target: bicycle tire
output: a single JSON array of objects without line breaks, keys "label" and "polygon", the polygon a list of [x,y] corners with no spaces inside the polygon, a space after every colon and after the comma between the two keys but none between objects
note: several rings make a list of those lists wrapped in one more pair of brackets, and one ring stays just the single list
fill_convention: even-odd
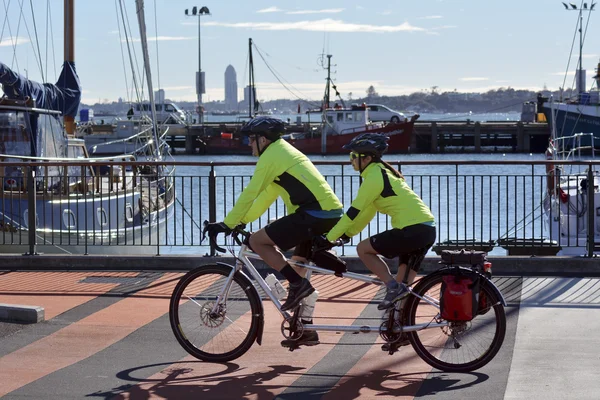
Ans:
[{"label": "bicycle tire", "polygon": [[[476,370],[486,365],[493,359],[500,349],[503,343],[506,331],[506,316],[502,302],[491,282],[482,276],[480,286],[481,292],[486,294],[493,311],[477,315],[473,320],[466,323],[450,323],[449,327],[435,328],[429,328],[408,333],[409,340],[416,353],[426,362],[433,367],[445,372],[468,372]],[[414,295],[410,296],[405,307],[406,325],[442,321],[439,312],[440,289],[444,272],[432,274],[422,279],[413,289]],[[437,301],[437,306],[433,306],[415,295],[423,297],[427,294],[431,300]]]},{"label": "bicycle tire", "polygon": [[212,317],[210,311],[217,297],[222,290],[232,267],[224,265],[205,265],[190,271],[180,279],[172,294],[169,307],[169,317],[172,330],[178,342],[191,355],[201,360],[211,362],[228,362],[241,356],[249,350],[257,337],[260,321],[263,317],[262,312],[261,300],[255,288],[246,276],[238,272],[234,276],[224,309]]}]

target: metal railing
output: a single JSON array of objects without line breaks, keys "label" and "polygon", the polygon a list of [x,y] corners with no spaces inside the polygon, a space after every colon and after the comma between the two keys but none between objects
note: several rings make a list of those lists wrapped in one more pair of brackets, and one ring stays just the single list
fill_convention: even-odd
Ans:
[{"label": "metal railing", "polygon": [[[436,246],[438,250],[464,247],[479,248],[500,252],[498,245],[504,245],[504,249],[529,247],[554,249],[583,246],[585,255],[591,257],[597,245],[600,229],[594,197],[596,188],[585,193],[585,201],[575,203],[574,218],[582,219],[573,224],[566,221],[566,226],[575,226],[575,232],[567,231],[556,232],[551,220],[570,216],[557,215],[551,206],[548,186],[547,161],[411,161],[391,164],[401,169],[408,183],[431,209],[436,219],[438,240]],[[234,204],[238,196],[251,179],[255,163],[247,162],[214,163],[173,161],[169,162],[106,162],[110,175],[113,170],[124,171],[145,165],[168,165],[177,168],[171,177],[175,195],[174,211],[153,228],[153,240],[135,242],[109,239],[120,232],[99,232],[88,229],[74,228],[77,224],[48,222],[49,214],[40,211],[40,196],[38,178],[29,172],[41,168],[39,163],[0,163],[0,175],[4,184],[0,191],[0,252],[7,253],[17,245],[26,245],[30,255],[40,248],[45,252],[70,252],[69,245],[84,246],[86,252],[93,248],[96,252],[108,251],[107,244],[119,248],[117,252],[133,254],[142,247],[154,254],[180,254],[215,253],[206,242],[201,242],[203,221],[221,221]],[[348,162],[314,161],[346,208],[350,205],[360,185],[358,173],[354,172]],[[350,255],[361,240],[392,227],[388,216],[378,214],[341,252]],[[114,215],[98,216],[93,202],[80,202],[76,205],[85,209],[71,212],[76,216],[90,214],[90,221],[103,217],[126,221],[129,209],[117,199]],[[248,226],[254,232],[287,213],[282,200],[277,200],[263,216]],[[66,211],[77,195],[92,199],[97,195],[93,192],[71,193],[70,197],[47,190],[42,197],[47,202],[63,202]],[[586,180],[594,182],[594,168],[598,169],[600,162],[571,162],[557,161],[557,165],[575,165],[587,167]],[[22,171],[18,187],[7,187],[7,179],[14,179],[4,173],[8,167]],[[7,200],[18,198],[25,199],[18,213],[8,209],[16,203]],[[69,182],[84,182],[90,177],[69,174]],[[26,210],[34,210],[37,205],[37,213],[27,213],[28,223],[14,221],[15,217],[24,218]],[[43,241],[34,227],[53,226],[43,231]],[[83,161],[68,164],[79,167],[90,165]],[[562,238],[561,244],[550,238]],[[109,182],[116,179],[111,174]]]}]

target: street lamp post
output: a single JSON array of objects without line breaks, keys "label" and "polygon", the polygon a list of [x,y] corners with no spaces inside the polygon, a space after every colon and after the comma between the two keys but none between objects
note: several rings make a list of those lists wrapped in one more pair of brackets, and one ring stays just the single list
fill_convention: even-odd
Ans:
[{"label": "street lamp post", "polygon": [[582,92],[585,92],[585,75],[583,74],[582,57],[583,40],[582,36],[582,32],[583,24],[582,15],[584,11],[590,12],[594,10],[595,3],[591,3],[589,10],[587,3],[583,3],[583,7],[578,7],[574,4],[570,2],[568,6],[565,2],[562,3],[567,11],[579,11],[579,30],[579,56],[577,74],[576,78],[577,80],[576,87],[579,97]]},{"label": "street lamp post", "polygon": [[202,95],[205,91],[204,79],[202,74],[201,61],[201,15],[211,15],[209,9],[205,6],[199,8],[194,6],[190,15],[189,9],[185,9],[185,16],[198,17],[198,71],[196,79],[196,87],[198,103],[198,113],[199,123],[203,125],[203,114],[202,99]]}]

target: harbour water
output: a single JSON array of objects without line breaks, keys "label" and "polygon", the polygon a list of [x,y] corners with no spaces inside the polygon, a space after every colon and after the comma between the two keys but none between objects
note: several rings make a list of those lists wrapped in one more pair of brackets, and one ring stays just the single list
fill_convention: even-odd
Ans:
[{"label": "harbour water", "polygon": [[[502,160],[527,162],[544,160],[544,154],[493,153],[489,154],[423,154],[389,155],[386,160],[401,169],[410,185],[432,209],[438,225],[438,241],[462,239],[495,240],[502,237],[542,237],[545,229],[540,206],[545,193],[545,171],[543,165],[533,166],[525,164],[497,165],[486,165],[485,162]],[[176,222],[182,229],[172,229],[169,235],[175,244],[182,243],[184,231],[188,241],[191,229],[199,238],[201,222],[200,216],[190,222],[190,214],[184,210],[190,202],[208,203],[208,180],[195,177],[207,177],[211,169],[207,166],[177,166],[177,175],[190,177],[189,181],[184,179],[178,190],[178,198],[181,203]],[[217,178],[217,220],[222,220],[243,188],[249,182],[254,170],[254,166],[215,166]],[[351,165],[318,165],[317,167],[326,177],[344,204],[344,208],[348,207],[358,188],[358,173],[352,170]],[[178,155],[175,161],[232,163],[239,162],[256,162],[256,158],[249,156],[222,156]],[[356,237],[352,245],[344,247],[344,254],[355,255],[355,246],[360,240],[389,227],[389,222],[385,215],[379,215],[360,236]],[[258,230],[271,219],[281,217],[285,212],[283,205],[279,200],[262,219],[251,225],[250,229]],[[206,246],[173,246],[160,251],[165,253],[203,254],[209,250]],[[347,156],[311,156],[312,161],[348,161]],[[479,161],[476,165],[452,165],[454,161]],[[496,247],[491,254],[506,255],[506,250]],[[431,165],[427,161],[445,161],[451,165]],[[401,165],[413,161],[425,162],[418,165]]]}]

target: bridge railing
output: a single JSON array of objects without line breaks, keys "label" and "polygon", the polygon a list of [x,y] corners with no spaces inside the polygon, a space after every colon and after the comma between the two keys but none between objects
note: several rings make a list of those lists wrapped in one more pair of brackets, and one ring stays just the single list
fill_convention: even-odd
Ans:
[{"label": "bridge railing", "polygon": [[[176,161],[165,163],[120,161],[103,163],[111,175],[115,170],[122,171],[124,180],[120,181],[125,191],[126,172],[155,164],[174,166],[176,172],[169,178],[175,194],[175,201],[170,213],[148,220],[138,233],[148,230],[152,239],[119,240],[137,209],[135,204],[126,205],[116,190],[113,194],[116,206],[100,214],[92,199],[98,195],[82,184],[82,193],[71,192],[66,198],[63,191],[43,190],[39,183],[44,177],[33,177],[27,171],[39,170],[41,164],[22,162],[0,163],[0,174],[3,184],[0,190],[0,252],[4,253],[24,250],[32,255],[42,247],[44,252],[60,252],[72,245],[83,246],[85,252],[102,252],[109,243],[112,252],[135,253],[144,247],[144,252],[182,254],[214,253],[206,241],[202,242],[203,221],[221,221],[233,206],[237,198],[252,177],[255,164],[251,162],[194,162]],[[549,189],[549,179],[546,171],[551,162],[495,161],[409,161],[391,163],[402,171],[408,183],[432,210],[436,220],[438,241],[433,249],[478,248],[500,254],[553,254],[561,248],[583,248],[582,254],[590,257],[597,246],[600,224],[597,216],[600,203],[593,198],[598,189],[583,190],[580,181],[593,182],[600,162],[554,162],[566,169],[575,166],[587,171],[573,176],[577,198],[567,210],[555,186]],[[360,184],[358,173],[353,171],[349,162],[314,161],[346,208],[350,206]],[[349,245],[338,250],[344,254],[355,254],[355,246],[362,240],[392,227],[390,217],[378,214],[361,233],[353,238]],[[277,200],[261,218],[249,224],[249,229],[255,231],[287,213],[282,200]],[[43,163],[44,168],[54,164],[67,168],[68,174],[59,173],[72,184],[91,180],[90,176],[77,177],[76,171],[84,171],[88,161],[72,163]],[[91,228],[94,224],[80,225],[73,218],[115,222],[100,232]],[[40,212],[41,202],[60,205],[58,213]],[[37,211],[34,216],[27,213],[37,201]],[[43,240],[39,241],[41,233],[34,230],[44,226]],[[554,203],[548,194],[556,194]],[[20,199],[17,210],[14,199]],[[15,171],[22,172],[15,180]]]}]

